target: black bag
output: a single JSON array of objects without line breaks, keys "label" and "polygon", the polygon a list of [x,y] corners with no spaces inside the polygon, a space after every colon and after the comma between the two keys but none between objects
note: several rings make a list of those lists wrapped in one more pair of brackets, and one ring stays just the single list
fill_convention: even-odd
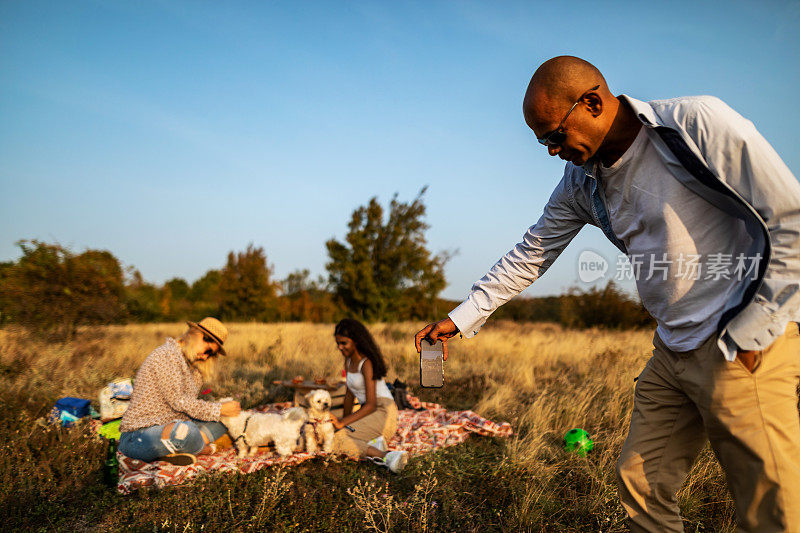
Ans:
[{"label": "black bag", "polygon": [[398,379],[395,379],[394,383],[389,385],[390,390],[392,394],[398,410],[408,409],[417,410],[423,410],[421,409],[415,409],[409,402],[407,396],[407,387],[406,383],[402,382]]}]

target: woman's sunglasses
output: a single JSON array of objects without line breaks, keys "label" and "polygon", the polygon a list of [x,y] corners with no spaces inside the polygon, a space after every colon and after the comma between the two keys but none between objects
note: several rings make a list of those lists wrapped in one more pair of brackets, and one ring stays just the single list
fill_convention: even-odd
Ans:
[{"label": "woman's sunglasses", "polygon": [[[213,348],[209,348],[203,353],[209,356],[213,356],[217,355],[218,351],[218,350]],[[217,341],[207,336],[203,336],[203,341],[210,344],[215,344],[218,342]]]},{"label": "woman's sunglasses", "polygon": [[562,129],[565,122],[575,108],[588,92],[599,89],[599,84],[582,93],[578,99],[572,106],[556,128],[552,130],[539,139],[537,136],[537,141],[544,146],[549,146],[560,145],[566,138],[566,133]]}]

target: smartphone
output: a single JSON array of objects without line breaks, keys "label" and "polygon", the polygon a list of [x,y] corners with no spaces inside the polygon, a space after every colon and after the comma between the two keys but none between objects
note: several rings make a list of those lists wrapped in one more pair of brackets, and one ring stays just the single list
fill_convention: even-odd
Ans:
[{"label": "smartphone", "polygon": [[420,383],[422,387],[429,388],[440,388],[444,386],[443,347],[442,341],[438,341],[434,344],[430,344],[425,338],[421,341],[420,364]]}]

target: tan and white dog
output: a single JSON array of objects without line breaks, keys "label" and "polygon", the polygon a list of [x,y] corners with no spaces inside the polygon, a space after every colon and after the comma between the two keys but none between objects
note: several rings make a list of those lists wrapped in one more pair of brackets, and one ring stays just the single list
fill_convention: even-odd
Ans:
[{"label": "tan and white dog", "polygon": [[320,443],[322,446],[322,451],[329,454],[333,449],[333,443],[335,430],[332,421],[330,411],[332,400],[330,393],[325,390],[318,389],[312,391],[305,396],[308,405],[307,414],[307,421],[304,427],[306,451],[310,453],[314,453],[318,451]]},{"label": "tan and white dog", "polygon": [[245,411],[234,417],[221,417],[221,422],[225,425],[237,451],[239,457],[256,454],[259,446],[265,446],[273,442],[278,454],[283,457],[290,455],[297,449],[301,430],[308,418],[304,409],[299,407],[287,409],[283,414]]}]

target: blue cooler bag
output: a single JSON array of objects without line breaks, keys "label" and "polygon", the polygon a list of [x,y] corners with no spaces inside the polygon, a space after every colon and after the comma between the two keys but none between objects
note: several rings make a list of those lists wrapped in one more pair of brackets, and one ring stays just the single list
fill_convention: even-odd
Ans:
[{"label": "blue cooler bag", "polygon": [[54,410],[58,412],[57,416],[65,427],[69,427],[75,421],[90,414],[90,400],[71,397],[65,397],[57,400]]}]

